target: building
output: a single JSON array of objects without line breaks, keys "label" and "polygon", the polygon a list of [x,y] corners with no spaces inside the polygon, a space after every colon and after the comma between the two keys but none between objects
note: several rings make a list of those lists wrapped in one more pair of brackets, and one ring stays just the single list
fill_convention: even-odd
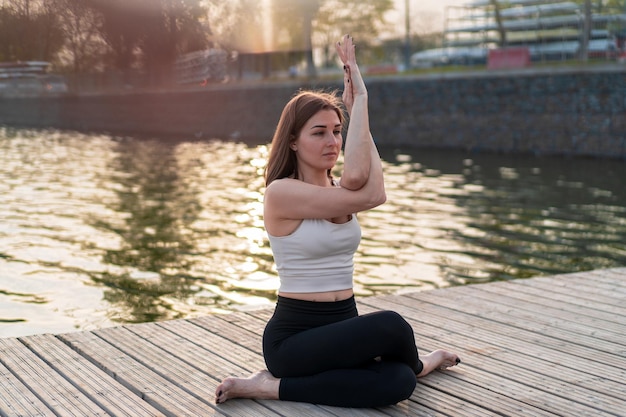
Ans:
[{"label": "building", "polygon": [[[569,1],[553,0],[473,0],[461,6],[449,6],[446,10],[442,51],[444,57],[439,56],[437,62],[456,64],[486,64],[491,51],[495,49],[518,48],[526,50],[531,61],[540,61],[563,60],[579,57],[603,58],[614,59],[620,54],[619,46],[624,44],[618,40],[626,26],[626,11],[602,9],[596,7],[586,10],[584,4]],[[414,56],[413,65],[419,65],[420,56]]]}]

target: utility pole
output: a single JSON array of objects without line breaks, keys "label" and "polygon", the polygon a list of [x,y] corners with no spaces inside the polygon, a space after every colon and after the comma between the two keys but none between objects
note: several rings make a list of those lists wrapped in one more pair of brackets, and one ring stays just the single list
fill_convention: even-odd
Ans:
[{"label": "utility pole", "polygon": [[581,41],[579,52],[579,58],[584,62],[588,62],[588,50],[592,19],[591,4],[591,0],[585,0],[584,6],[584,10]]},{"label": "utility pole", "polygon": [[410,42],[410,19],[409,0],[405,0],[405,34],[404,57],[404,61],[405,71],[408,71],[410,67],[410,57],[411,53]]},{"label": "utility pole", "polygon": [[313,79],[317,77],[317,73],[314,62],[313,57],[312,34],[312,21],[320,6],[319,0],[307,0],[304,4],[302,9],[304,21],[303,22],[303,35],[304,37],[307,68],[307,74],[308,78]]}]

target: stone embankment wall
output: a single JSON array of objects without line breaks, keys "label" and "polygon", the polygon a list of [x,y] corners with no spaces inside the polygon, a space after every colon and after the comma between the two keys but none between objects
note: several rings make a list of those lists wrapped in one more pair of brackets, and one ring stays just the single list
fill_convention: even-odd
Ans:
[{"label": "stone embankment wall", "polygon": [[[371,78],[367,80],[370,96],[371,128],[377,142],[383,146],[455,148],[484,151],[596,156],[626,159],[626,68],[615,65],[601,68],[559,70],[524,70],[507,72]],[[52,128],[137,135],[170,136],[181,138],[215,138],[244,140],[256,143],[270,140],[284,104],[299,88],[341,89],[338,83],[303,84],[299,83],[265,83],[263,84],[210,86],[202,90],[89,95],[73,95],[62,97],[0,99],[0,125],[21,127]]]}]

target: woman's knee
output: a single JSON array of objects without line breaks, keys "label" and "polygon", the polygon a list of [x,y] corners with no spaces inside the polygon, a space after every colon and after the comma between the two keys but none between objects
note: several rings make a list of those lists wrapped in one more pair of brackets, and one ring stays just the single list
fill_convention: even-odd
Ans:
[{"label": "woman's knee", "polygon": [[290,358],[286,358],[285,355],[281,355],[275,350],[267,348],[268,349],[264,349],[264,354],[263,354],[265,363],[268,370],[274,377],[280,378],[290,376]]},{"label": "woman's knee", "polygon": [[385,332],[389,333],[390,336],[395,337],[404,337],[412,339],[414,336],[412,327],[400,314],[394,311],[382,311],[374,314],[378,314],[379,324],[380,328]]},{"label": "woman's knee", "polygon": [[399,372],[397,377],[399,381],[398,398],[397,402],[405,400],[411,397],[416,387],[417,383],[417,378],[415,374],[411,368],[407,366],[403,366],[403,371]]},{"label": "woman's knee", "polygon": [[385,365],[387,374],[385,387],[377,392],[380,396],[379,401],[384,404],[379,405],[392,405],[407,399],[410,398],[414,391],[417,383],[417,378],[413,371],[410,367],[400,363],[391,363],[387,362]]}]

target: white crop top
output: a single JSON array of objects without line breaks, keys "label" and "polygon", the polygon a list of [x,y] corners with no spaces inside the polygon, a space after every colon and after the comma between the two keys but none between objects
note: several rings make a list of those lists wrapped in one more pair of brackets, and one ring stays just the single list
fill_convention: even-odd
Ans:
[{"label": "white crop top", "polygon": [[304,293],[335,291],[353,288],[353,278],[354,266],[353,257],[361,240],[361,229],[354,214],[349,221],[340,225],[323,219],[304,219],[297,229],[289,235],[280,237],[269,235],[269,239],[280,280],[280,292]]}]

